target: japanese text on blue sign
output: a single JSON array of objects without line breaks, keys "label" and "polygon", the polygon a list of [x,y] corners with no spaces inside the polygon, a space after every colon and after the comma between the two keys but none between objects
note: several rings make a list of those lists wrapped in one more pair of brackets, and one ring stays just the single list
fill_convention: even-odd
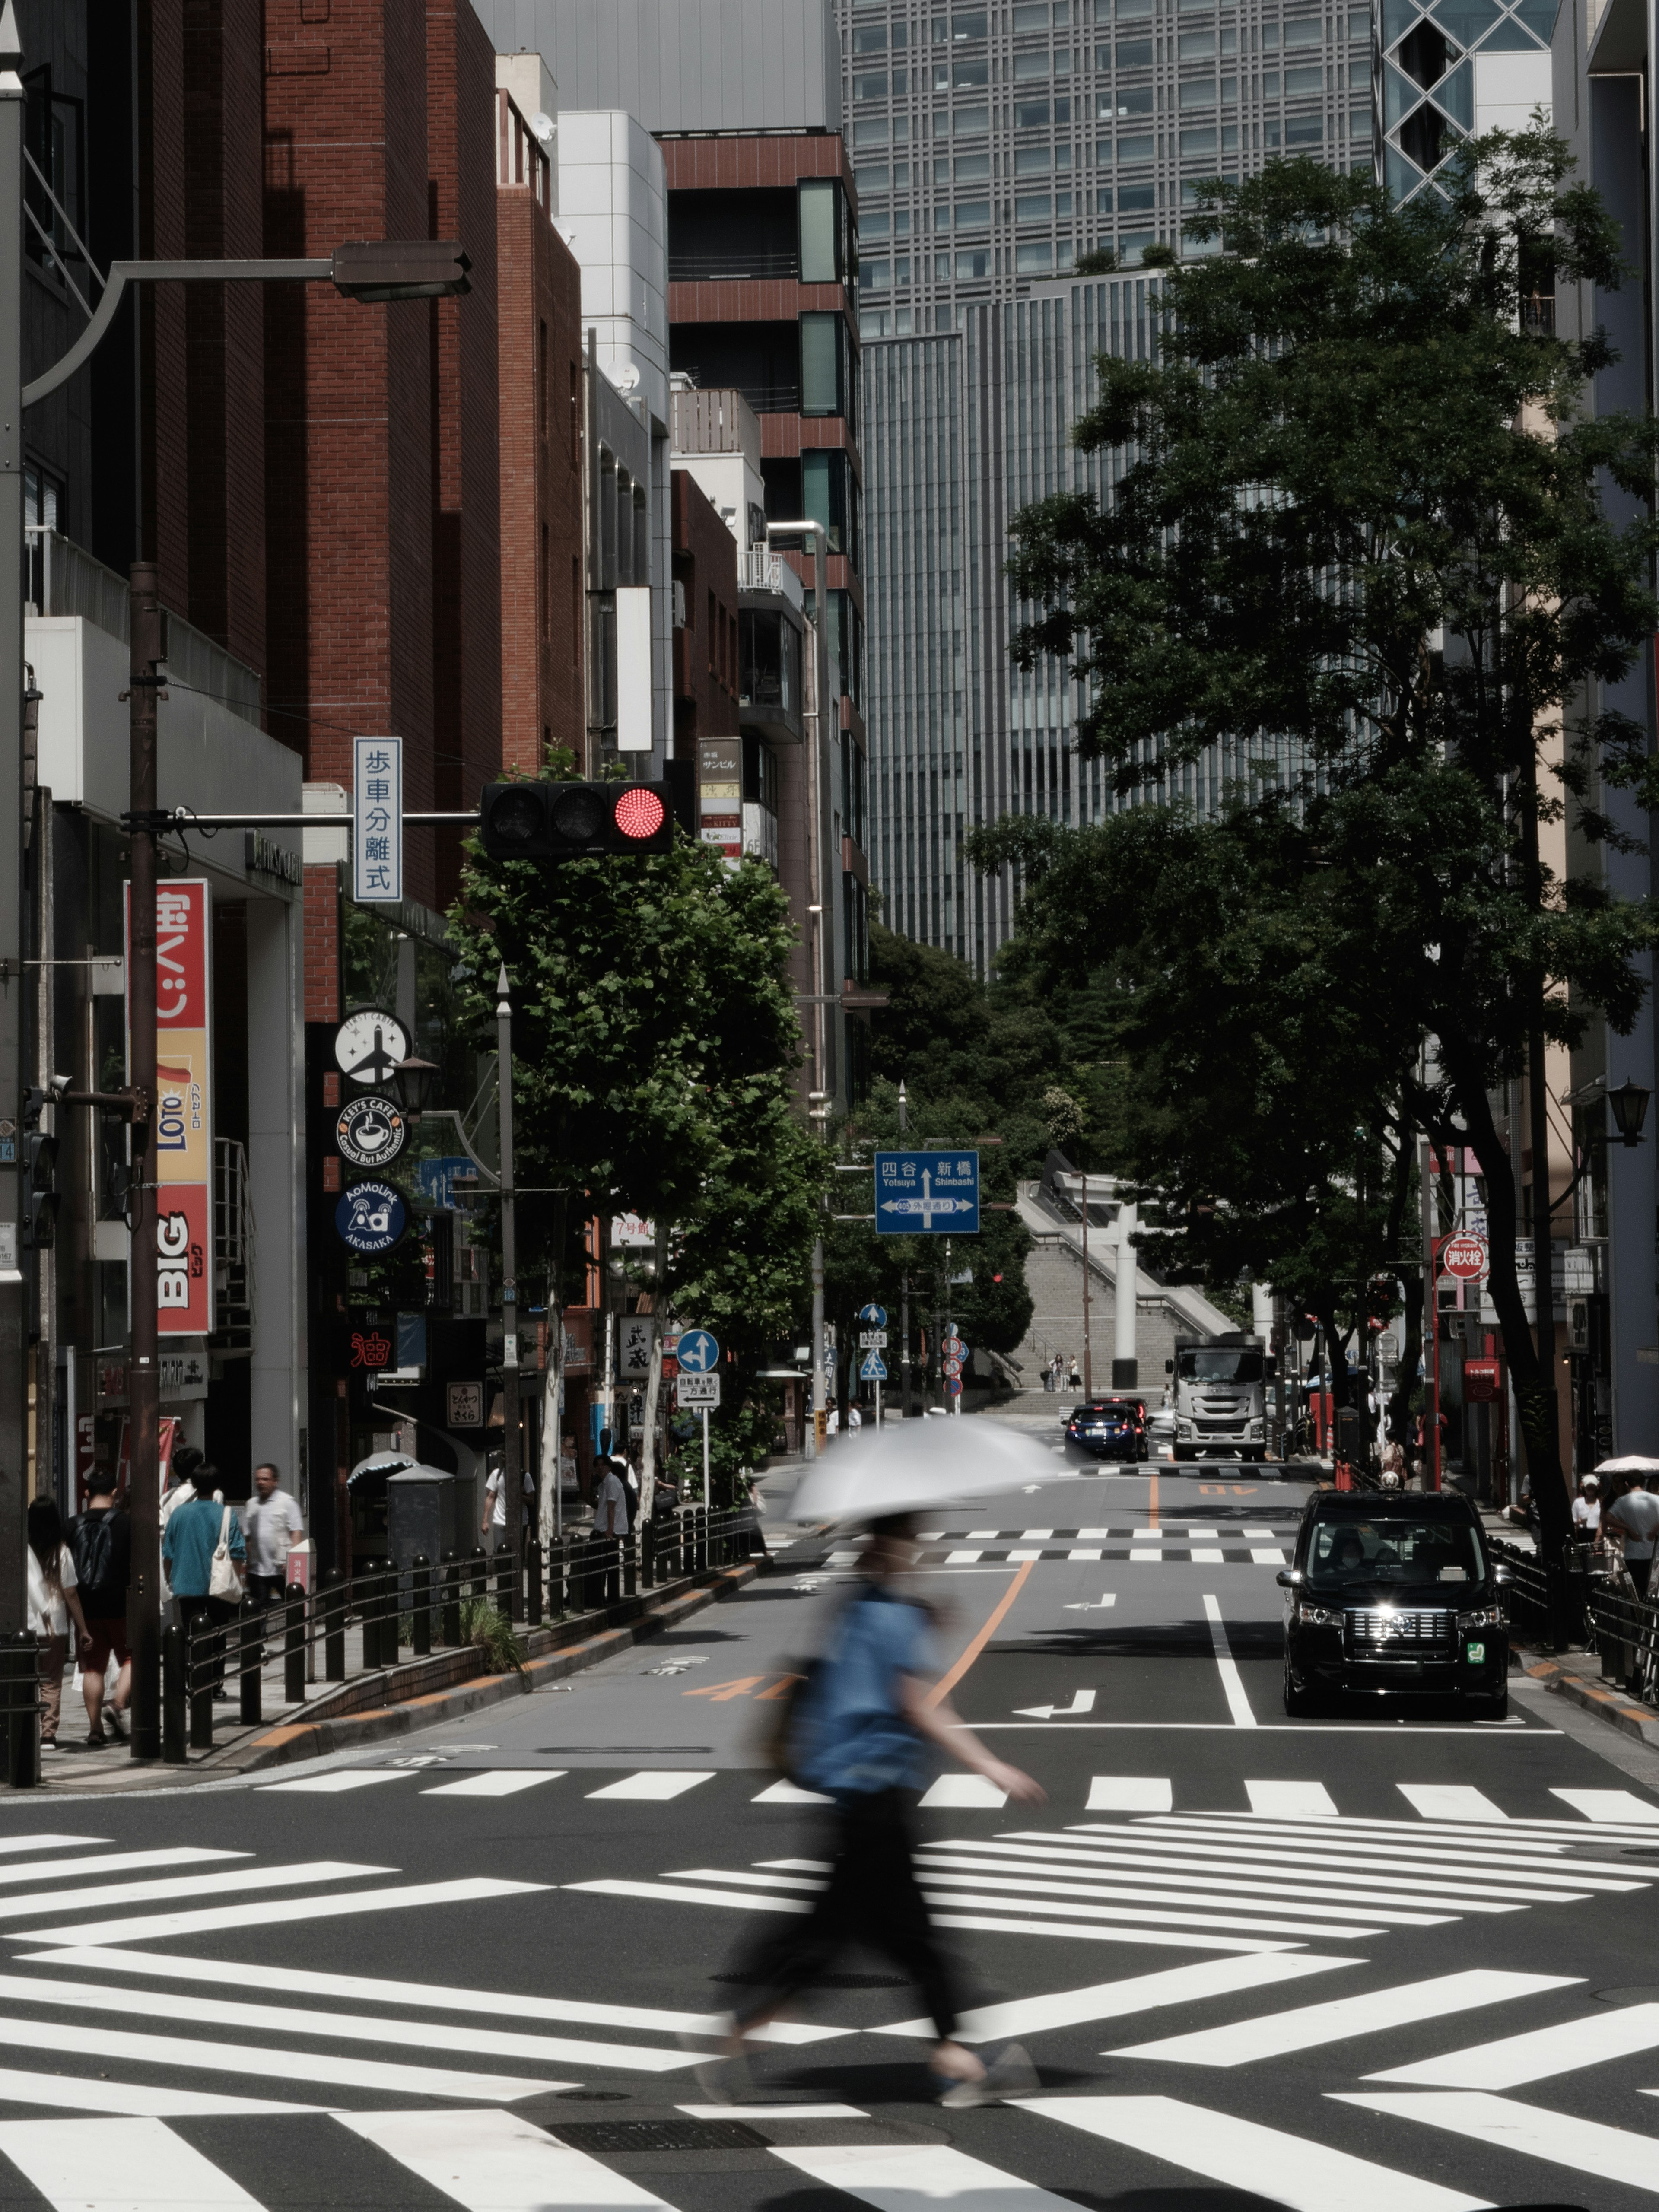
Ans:
[{"label": "japanese text on blue sign", "polygon": [[894,1235],[976,1235],[980,1227],[979,1154],[975,1152],[905,1151],[875,1154],[875,1206],[878,1233]]}]

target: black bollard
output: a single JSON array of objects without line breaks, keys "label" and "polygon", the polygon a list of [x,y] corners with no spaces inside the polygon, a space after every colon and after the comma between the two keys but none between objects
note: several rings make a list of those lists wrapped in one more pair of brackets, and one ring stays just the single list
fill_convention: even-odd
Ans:
[{"label": "black bollard", "polygon": [[415,1555],[411,1569],[412,1651],[416,1657],[429,1656],[432,1647],[432,1571],[430,1560],[422,1553]]},{"label": "black bollard", "polygon": [[439,1639],[443,1645],[452,1648],[458,1646],[461,1641],[459,1599],[462,1565],[454,1550],[447,1550],[442,1556],[440,1566],[440,1611]]},{"label": "black bollard", "polygon": [[264,1655],[264,1612],[258,1600],[249,1593],[241,1599],[237,1618],[237,1649],[240,1680],[240,1718],[243,1724],[258,1724],[262,1720],[262,1668]]},{"label": "black bollard", "polygon": [[287,1586],[284,1638],[284,1703],[289,1705],[302,1704],[305,1698],[307,1663],[307,1592],[302,1585],[292,1583]]},{"label": "black bollard", "polygon": [[331,1568],[323,1574],[319,1595],[324,1617],[325,1680],[331,1682],[343,1681],[346,1673],[346,1617],[349,1597],[348,1578],[341,1569]]},{"label": "black bollard", "polygon": [[637,1559],[638,1542],[636,1531],[629,1531],[623,1539],[623,1596],[631,1599],[638,1595]]},{"label": "black bollard", "polygon": [[15,1789],[37,1786],[40,1778],[40,1648],[31,1631],[0,1638],[0,1695],[3,1695],[3,1723],[5,1729],[5,1779]]},{"label": "black bollard", "polygon": [[544,1614],[543,1577],[544,1566],[542,1546],[538,1539],[531,1538],[526,1545],[526,1559],[527,1579],[526,1620],[529,1626],[534,1629],[542,1624]]},{"label": "black bollard", "polygon": [[184,1630],[174,1622],[163,1631],[161,1639],[162,1692],[162,1758],[165,1764],[186,1764],[187,1703],[186,1688],[186,1641]]},{"label": "black bollard", "polygon": [[488,1595],[488,1559],[481,1546],[474,1546],[470,1562],[470,1594],[476,1600],[485,1600]]},{"label": "black bollard", "polygon": [[217,1640],[214,1625],[205,1612],[198,1612],[191,1621],[186,1640],[186,1687],[190,1707],[190,1748],[195,1751],[211,1751],[213,1741],[213,1707]]},{"label": "black bollard", "polygon": [[562,1619],[568,1607],[567,1592],[568,1551],[565,1540],[556,1538],[548,1549],[547,1569],[548,1612],[554,1621]]}]

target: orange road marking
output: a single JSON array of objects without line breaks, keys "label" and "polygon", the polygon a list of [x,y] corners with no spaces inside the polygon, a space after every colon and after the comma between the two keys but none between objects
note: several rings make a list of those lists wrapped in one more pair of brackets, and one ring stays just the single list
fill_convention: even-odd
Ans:
[{"label": "orange road marking", "polygon": [[745,1694],[767,1678],[763,1675],[739,1679],[725,1683],[705,1686],[682,1692],[684,1696],[693,1698],[703,1697],[717,1702],[729,1701]]},{"label": "orange road marking", "polygon": [[1011,1583],[985,1624],[948,1673],[930,1691],[924,1703],[931,1708],[941,1704],[974,1664],[1010,1609],[1030,1573],[1034,1562],[1029,1559],[1022,1563]]},{"label": "orange road marking", "polygon": [[1156,1532],[1159,1528],[1159,1494],[1158,1473],[1154,1470],[1149,1474],[1150,1491],[1148,1510],[1149,1526]]},{"label": "orange road marking", "polygon": [[776,1700],[784,1695],[791,1684],[801,1681],[807,1678],[801,1674],[791,1673],[784,1674],[773,1686],[757,1693],[757,1702]]}]

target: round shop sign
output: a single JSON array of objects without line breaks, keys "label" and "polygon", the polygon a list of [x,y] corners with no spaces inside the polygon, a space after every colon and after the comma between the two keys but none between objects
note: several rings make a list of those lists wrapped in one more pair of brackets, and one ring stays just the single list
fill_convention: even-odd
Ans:
[{"label": "round shop sign", "polygon": [[354,1186],[340,1196],[336,1212],[337,1231],[345,1243],[354,1251],[368,1255],[380,1255],[396,1246],[404,1232],[408,1215],[404,1198],[392,1186],[380,1182],[365,1182]]},{"label": "round shop sign", "polygon": [[403,1111],[393,1101],[375,1093],[351,1099],[339,1112],[335,1130],[337,1146],[342,1156],[353,1165],[370,1169],[387,1165],[401,1153],[407,1140],[408,1128]]},{"label": "round shop sign", "polygon": [[410,1040],[401,1024],[392,1016],[376,1009],[363,1009],[349,1015],[338,1026],[334,1043],[337,1066],[349,1079],[367,1086],[388,1082],[400,1062],[410,1055]]},{"label": "round shop sign", "polygon": [[1477,1282],[1486,1275],[1487,1269],[1487,1247],[1484,1238],[1475,1234],[1465,1233],[1449,1237],[1441,1246],[1440,1262],[1443,1272],[1455,1279]]}]

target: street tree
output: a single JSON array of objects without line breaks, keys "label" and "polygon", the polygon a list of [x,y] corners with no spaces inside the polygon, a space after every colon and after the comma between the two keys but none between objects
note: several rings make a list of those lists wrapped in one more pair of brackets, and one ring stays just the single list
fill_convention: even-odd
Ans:
[{"label": "street tree", "polygon": [[[1659,434],[1650,422],[1583,413],[1585,379],[1612,357],[1604,337],[1558,339],[1529,306],[1564,281],[1613,289],[1625,279],[1613,224],[1595,193],[1575,181],[1565,144],[1540,123],[1522,134],[1487,133],[1404,208],[1370,179],[1300,160],[1205,188],[1190,234],[1220,250],[1166,270],[1154,359],[1097,361],[1098,397],[1075,433],[1083,450],[1110,457],[1108,498],[1067,492],[1018,516],[1010,573],[1033,613],[1015,640],[1017,660],[1068,659],[1079,684],[1079,748],[1107,762],[1123,801],[1167,796],[1200,754],[1218,752],[1237,780],[1237,801],[1218,830],[1243,851],[1241,900],[1260,879],[1263,843],[1303,872],[1325,872],[1366,919],[1364,957],[1334,973],[1318,1011],[1332,1028],[1333,1062],[1364,1042],[1378,988],[1404,1014],[1399,1059],[1343,1119],[1377,1127],[1397,1104],[1407,1130],[1472,1148],[1486,1177],[1495,1302],[1549,1553],[1557,1555],[1570,1527],[1552,1375],[1530,1331],[1515,1264],[1518,1175],[1495,1126],[1491,1090],[1526,1072],[1540,1115],[1544,1045],[1576,1037],[1593,1013],[1628,1028],[1643,988],[1631,957],[1655,939],[1650,915],[1582,881],[1555,881],[1540,858],[1539,825],[1567,810],[1587,838],[1611,834],[1594,800],[1598,786],[1622,786],[1650,809],[1659,786],[1640,726],[1590,702],[1628,672],[1656,621],[1649,566],[1658,540],[1649,503]],[[1008,832],[981,844],[989,863],[1024,856]],[[1547,1234],[1547,1190],[1534,1225]]]}]

